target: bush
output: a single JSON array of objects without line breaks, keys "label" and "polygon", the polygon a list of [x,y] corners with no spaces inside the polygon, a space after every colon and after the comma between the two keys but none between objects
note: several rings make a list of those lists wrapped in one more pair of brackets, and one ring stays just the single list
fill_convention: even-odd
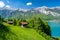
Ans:
[{"label": "bush", "polygon": [[51,33],[50,28],[47,23],[47,22],[42,21],[40,18],[41,17],[34,17],[28,20],[28,24],[29,22],[28,27],[35,29],[37,31],[41,30],[42,32],[46,33],[46,34],[51,36]]}]

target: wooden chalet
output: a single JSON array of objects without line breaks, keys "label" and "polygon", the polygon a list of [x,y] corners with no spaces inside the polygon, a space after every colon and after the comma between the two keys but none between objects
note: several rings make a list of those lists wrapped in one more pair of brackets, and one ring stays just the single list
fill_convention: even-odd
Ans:
[{"label": "wooden chalet", "polygon": [[27,26],[28,23],[26,22],[21,22],[21,25],[22,27]]},{"label": "wooden chalet", "polygon": [[8,24],[13,24],[13,21],[7,21]]}]

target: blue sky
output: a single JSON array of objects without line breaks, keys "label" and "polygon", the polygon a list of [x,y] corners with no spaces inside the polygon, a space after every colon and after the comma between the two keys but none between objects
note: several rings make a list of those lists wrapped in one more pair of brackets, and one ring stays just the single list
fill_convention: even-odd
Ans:
[{"label": "blue sky", "polygon": [[[43,6],[51,7],[60,6],[60,0],[0,0],[0,1],[4,3],[4,7],[9,7],[16,8],[20,8],[27,9],[34,8],[38,7]],[[2,5],[1,2],[0,5]]]}]

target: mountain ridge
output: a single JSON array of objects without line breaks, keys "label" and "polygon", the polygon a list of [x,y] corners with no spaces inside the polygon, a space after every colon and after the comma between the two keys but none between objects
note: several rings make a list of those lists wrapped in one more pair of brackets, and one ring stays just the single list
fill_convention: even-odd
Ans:
[{"label": "mountain ridge", "polygon": [[[0,15],[4,18],[8,19],[9,18],[20,18],[18,17],[22,18],[23,17],[27,18],[29,16],[30,17],[34,15],[44,14],[45,15],[48,17],[51,15],[51,16],[55,17],[59,17],[60,15],[60,10],[59,9],[60,7],[55,7],[51,8],[44,6],[40,7],[39,7],[32,9],[29,10],[25,9],[17,8],[19,9],[9,8],[5,8],[1,9],[0,7]],[[25,16],[26,16],[27,17],[25,17]],[[43,16],[43,17],[44,17],[45,16]]]}]

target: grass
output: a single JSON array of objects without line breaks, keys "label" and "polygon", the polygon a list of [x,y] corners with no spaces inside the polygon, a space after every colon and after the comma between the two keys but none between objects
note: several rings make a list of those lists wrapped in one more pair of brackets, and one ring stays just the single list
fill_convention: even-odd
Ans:
[{"label": "grass", "polygon": [[27,28],[23,28],[19,26],[15,26],[7,24],[8,23],[2,23],[5,25],[0,26],[0,40],[47,40],[45,38],[40,35],[33,29]]}]

